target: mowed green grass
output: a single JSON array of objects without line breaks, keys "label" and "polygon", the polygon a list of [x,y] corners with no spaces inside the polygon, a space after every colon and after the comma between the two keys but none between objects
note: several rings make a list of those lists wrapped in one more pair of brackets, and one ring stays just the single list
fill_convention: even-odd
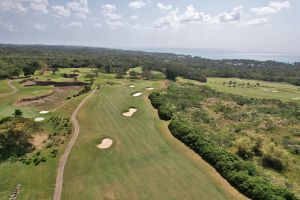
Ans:
[{"label": "mowed green grass", "polygon": [[[300,87],[285,83],[270,82],[254,80],[250,80],[235,78],[208,78],[208,80],[207,85],[219,91],[224,92],[240,95],[256,98],[278,99],[283,101],[287,101],[300,102],[300,92]],[[253,87],[249,88],[245,87],[243,88],[238,86],[236,87],[228,87],[228,83],[230,80],[234,82],[234,81],[238,83],[236,84],[242,83],[246,83],[244,84],[251,83],[249,84],[254,85],[259,82],[259,87]],[[226,82],[226,85],[223,85],[223,82]],[[294,98],[299,98],[299,99],[292,99]]]},{"label": "mowed green grass", "polygon": [[16,101],[22,98],[26,97],[30,97],[42,95],[48,93],[51,88],[49,85],[49,87],[41,86],[23,87],[22,85],[17,82],[20,80],[15,80],[11,82],[14,86],[18,88],[18,91],[15,93],[5,95],[0,97],[0,119],[7,116],[11,116],[13,113],[15,109],[21,109],[23,113],[23,116],[28,118],[32,118],[37,116],[39,111],[37,109],[30,107],[19,107],[15,105],[14,105]]},{"label": "mowed green grass", "polygon": [[[145,199],[203,199],[201,200],[235,199],[232,193],[232,188],[220,183],[220,179],[213,170],[207,170],[208,165],[197,156],[195,160],[188,156],[170,140],[176,140],[161,129],[163,122],[159,120],[146,96],[146,87],[158,87],[158,82],[154,83],[149,81],[125,82],[124,85],[102,87],[96,94],[89,99],[78,114],[77,118],[80,124],[80,133],[67,161],[65,168],[62,195],[62,199],[120,199],[124,200]],[[114,143],[111,148],[103,150],[95,147],[105,136],[113,139]],[[132,106],[136,107],[138,111],[132,118],[126,118],[120,114]],[[136,97],[130,96],[134,92],[142,92],[144,96]],[[128,88],[132,84],[136,85],[136,88]]]},{"label": "mowed green grass", "polygon": [[8,84],[8,81],[6,80],[0,80],[0,96],[3,94],[8,93],[12,91],[14,90],[10,88]]},{"label": "mowed green grass", "polygon": [[[79,76],[78,81],[82,81],[84,82],[90,80],[84,77],[87,76],[85,75],[92,73],[93,73],[93,69],[89,68],[58,68],[59,71],[54,73],[54,74],[50,71],[46,71],[43,75],[39,75],[39,71],[37,71],[35,77],[38,77],[43,80],[50,79],[54,81],[73,81],[73,79],[71,78],[65,78],[60,75],[64,73],[69,74],[73,74],[73,70],[79,70],[80,78]],[[77,72],[76,72],[77,74],[79,73]]]}]

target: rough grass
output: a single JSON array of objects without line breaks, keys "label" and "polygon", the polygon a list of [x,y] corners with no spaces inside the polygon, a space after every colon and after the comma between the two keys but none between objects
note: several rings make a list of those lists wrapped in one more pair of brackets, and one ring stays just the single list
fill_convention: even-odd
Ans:
[{"label": "rough grass", "polygon": [[[132,91],[125,82],[123,86],[107,86],[102,88],[92,97],[86,103],[78,115],[81,132],[71,152],[65,168],[64,181],[62,195],[62,199],[168,199],[232,199],[243,198],[233,189],[209,166],[197,156],[186,156],[187,148],[178,146],[178,141],[171,137],[166,128],[165,124],[159,120],[146,96],[134,97],[130,95]],[[114,144],[110,149],[102,150],[95,147],[103,137],[108,137],[114,140]],[[135,81],[136,89],[147,94],[146,87],[159,87],[158,83],[142,81]],[[133,105],[139,109],[134,118],[125,118],[121,115],[121,111]]]},{"label": "rough grass", "polygon": [[[219,91],[235,94],[251,97],[256,98],[278,99],[284,101],[289,101],[300,102],[300,99],[298,100],[294,100],[291,98],[295,98],[300,97],[300,93],[300,87],[285,83],[281,83],[261,81],[253,80],[249,80],[234,78],[208,78],[208,82],[207,83],[210,87]],[[237,84],[241,83],[245,83],[245,84],[249,83],[253,86],[257,83],[261,84],[257,87],[253,87],[247,88],[247,86],[243,87],[238,86],[234,87],[228,87],[228,83],[230,80],[234,82],[234,81],[238,83]],[[225,86],[222,82],[226,82]],[[278,92],[273,92],[276,91]]]}]

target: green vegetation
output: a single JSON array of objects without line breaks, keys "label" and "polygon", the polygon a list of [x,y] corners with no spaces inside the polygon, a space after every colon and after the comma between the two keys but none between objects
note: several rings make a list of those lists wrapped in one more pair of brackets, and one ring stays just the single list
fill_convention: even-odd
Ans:
[{"label": "green vegetation", "polygon": [[[213,172],[200,158],[192,158],[185,153],[188,149],[182,150],[180,144],[170,136],[164,123],[158,119],[147,98],[130,96],[133,90],[127,86],[133,82],[125,80],[117,80],[122,81],[122,85],[103,86],[96,94],[89,99],[78,114],[78,119],[81,131],[71,153],[65,168],[62,199],[104,199],[108,198],[123,199],[196,199],[200,197],[204,199],[232,199],[243,198],[239,195],[235,196],[236,192],[222,181],[220,182],[220,177]],[[135,90],[147,93],[146,87],[159,87],[163,82],[141,81],[134,81]],[[111,148],[103,150],[97,148],[97,144],[105,137],[111,138],[114,142]],[[132,106],[139,110],[132,118],[124,118],[120,113]]]},{"label": "green vegetation", "polygon": [[300,88],[296,86],[290,84],[284,83],[269,82],[253,80],[240,79],[236,78],[208,78],[207,85],[216,90],[223,92],[250,97],[255,98],[278,99],[284,101],[291,101],[296,102],[300,101]]},{"label": "green vegetation", "polygon": [[[283,188],[288,188],[300,196],[299,186],[300,182],[299,176],[294,176],[300,172],[297,167],[300,162],[299,152],[300,146],[300,142],[297,133],[300,132],[298,108],[300,108],[299,104],[291,103],[283,103],[277,100],[260,100],[247,98],[240,96],[222,93],[213,90],[206,86],[198,86],[191,83],[174,83],[168,88],[166,92],[153,92],[149,97],[154,107],[158,108],[159,113],[169,112],[172,117],[172,121],[169,127],[173,135],[182,141],[215,167],[228,181],[246,195],[254,199],[297,199],[289,191]],[[164,108],[167,107],[168,111]]]}]

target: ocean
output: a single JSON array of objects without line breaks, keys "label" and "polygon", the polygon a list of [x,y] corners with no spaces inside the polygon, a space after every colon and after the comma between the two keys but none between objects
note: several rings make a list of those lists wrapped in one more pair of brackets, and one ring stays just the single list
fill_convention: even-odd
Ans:
[{"label": "ocean", "polygon": [[195,56],[198,56],[203,58],[216,59],[247,59],[263,61],[271,60],[281,62],[292,63],[296,62],[300,62],[300,53],[292,53],[270,52],[266,52],[244,51],[237,51],[225,50],[203,49],[198,49],[176,48],[128,48],[126,49],[151,52],[172,53],[179,54]]}]

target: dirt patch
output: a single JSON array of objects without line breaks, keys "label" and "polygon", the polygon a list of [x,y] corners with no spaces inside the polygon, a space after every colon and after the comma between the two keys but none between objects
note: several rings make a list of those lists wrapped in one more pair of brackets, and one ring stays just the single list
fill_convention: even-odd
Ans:
[{"label": "dirt patch", "polygon": [[[71,95],[72,94],[71,92],[77,93],[78,91],[82,90],[82,86],[70,86],[66,87],[56,87],[47,94],[45,95],[34,97],[24,98],[19,100],[14,104],[17,106],[30,106],[35,107],[41,110],[46,111],[54,109],[58,107],[63,104],[67,97]],[[45,113],[39,113],[42,114],[47,114]]]},{"label": "dirt patch", "polygon": [[43,147],[44,142],[48,139],[48,135],[46,134],[39,134],[35,135],[32,142],[33,144],[36,148],[37,149],[42,149]]},{"label": "dirt patch", "polygon": [[128,112],[124,112],[122,115],[126,117],[132,117],[134,113],[138,111],[136,108],[129,108],[129,111]]},{"label": "dirt patch", "polygon": [[112,140],[108,138],[104,138],[101,142],[101,143],[97,145],[97,148],[102,149],[106,149],[111,147],[113,143],[113,140]]},{"label": "dirt patch", "polygon": [[142,95],[143,94],[139,92],[140,93],[136,93],[131,96],[138,97]]},{"label": "dirt patch", "polygon": [[38,117],[34,119],[35,122],[39,122],[44,121],[44,118],[42,117]]}]

